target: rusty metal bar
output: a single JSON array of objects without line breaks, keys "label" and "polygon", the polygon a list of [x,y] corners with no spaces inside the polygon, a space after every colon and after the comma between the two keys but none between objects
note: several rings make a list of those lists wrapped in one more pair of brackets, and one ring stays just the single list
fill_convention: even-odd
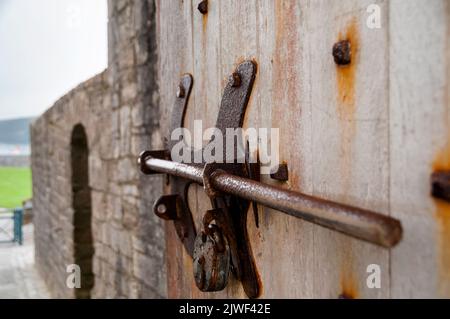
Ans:
[{"label": "rusty metal bar", "polygon": [[[220,191],[234,195],[241,198],[256,202],[265,206],[348,235],[360,239],[385,247],[391,247],[398,243],[402,235],[402,228],[399,221],[390,217],[375,212],[314,197],[300,193],[237,176],[219,170],[212,173],[209,179],[212,187]],[[148,157],[145,160],[145,164],[149,170],[177,176],[188,179],[202,185],[203,166],[194,166]]]}]

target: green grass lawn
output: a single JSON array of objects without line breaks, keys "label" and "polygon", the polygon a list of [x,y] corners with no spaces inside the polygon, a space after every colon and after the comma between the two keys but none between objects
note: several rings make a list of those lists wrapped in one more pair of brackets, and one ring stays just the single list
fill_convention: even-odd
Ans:
[{"label": "green grass lawn", "polygon": [[7,208],[14,208],[22,205],[22,201],[31,197],[32,188],[31,185],[31,168],[0,167],[0,207]]}]

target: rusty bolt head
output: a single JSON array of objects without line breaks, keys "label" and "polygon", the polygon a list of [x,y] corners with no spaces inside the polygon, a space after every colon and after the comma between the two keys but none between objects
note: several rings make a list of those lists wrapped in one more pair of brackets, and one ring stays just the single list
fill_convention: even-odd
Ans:
[{"label": "rusty bolt head", "polygon": [[351,45],[350,41],[346,40],[344,40],[336,43],[333,47],[332,53],[334,58],[335,63],[339,65],[347,65],[351,63]]},{"label": "rusty bolt head", "polygon": [[289,176],[288,171],[288,167],[286,163],[281,163],[283,164],[278,165],[277,169],[273,172],[270,173],[270,177],[275,180],[284,182],[287,181],[288,181]]},{"label": "rusty bolt head", "polygon": [[199,3],[197,9],[198,7],[199,12],[204,15],[207,14],[208,10],[208,1],[206,0],[204,0]]},{"label": "rusty bolt head", "polygon": [[165,214],[167,212],[167,208],[165,204],[159,204],[157,208],[158,213],[163,214]]},{"label": "rusty bolt head", "polygon": [[450,202],[450,172],[448,171],[437,171],[432,173],[431,180],[431,185],[432,195],[433,197],[441,199]]},{"label": "rusty bolt head", "polygon": [[179,216],[179,204],[180,200],[179,195],[175,194],[171,195],[164,195],[159,198],[153,205],[153,212],[159,217],[165,220],[177,220]]},{"label": "rusty bolt head", "polygon": [[178,87],[176,95],[179,98],[184,98],[185,96],[185,91],[184,87],[180,84]]},{"label": "rusty bolt head", "polygon": [[240,73],[234,72],[229,78],[229,83],[230,83],[232,87],[239,87],[241,84],[241,78],[239,74]]}]

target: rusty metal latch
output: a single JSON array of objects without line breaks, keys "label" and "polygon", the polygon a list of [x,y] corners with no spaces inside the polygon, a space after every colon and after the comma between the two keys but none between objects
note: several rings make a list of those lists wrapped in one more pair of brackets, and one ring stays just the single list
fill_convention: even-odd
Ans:
[{"label": "rusty metal latch", "polygon": [[[258,297],[261,290],[260,283],[253,257],[247,231],[247,213],[251,203],[259,204],[374,244],[389,248],[395,245],[400,241],[402,234],[401,223],[397,220],[379,213],[314,197],[260,182],[259,177],[248,163],[216,163],[190,164],[171,161],[169,151],[146,151],[141,154],[139,161],[142,172],[146,174],[168,174],[169,178],[171,195],[164,195],[155,202],[154,211],[161,218],[173,221],[178,235],[194,262],[194,277],[197,287],[203,291],[219,291],[226,287],[230,272],[240,280],[247,295],[252,298]],[[238,66],[225,87],[216,125],[226,139],[226,128],[241,128],[256,72],[256,64],[252,61],[245,61]],[[202,229],[196,230],[187,200],[187,189],[191,183],[203,185],[213,207],[204,214]],[[171,130],[182,126],[193,82],[192,75],[183,75],[172,114]],[[175,142],[168,142],[167,149],[171,149]]]}]

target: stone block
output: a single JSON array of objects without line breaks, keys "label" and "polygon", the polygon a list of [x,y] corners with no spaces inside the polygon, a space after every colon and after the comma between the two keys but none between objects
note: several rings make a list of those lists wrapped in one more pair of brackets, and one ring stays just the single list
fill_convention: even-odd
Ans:
[{"label": "stone block", "polygon": [[133,160],[129,158],[124,158],[119,161],[118,170],[118,181],[122,183],[133,182],[137,181],[138,177],[138,169],[137,160],[135,157]]}]

